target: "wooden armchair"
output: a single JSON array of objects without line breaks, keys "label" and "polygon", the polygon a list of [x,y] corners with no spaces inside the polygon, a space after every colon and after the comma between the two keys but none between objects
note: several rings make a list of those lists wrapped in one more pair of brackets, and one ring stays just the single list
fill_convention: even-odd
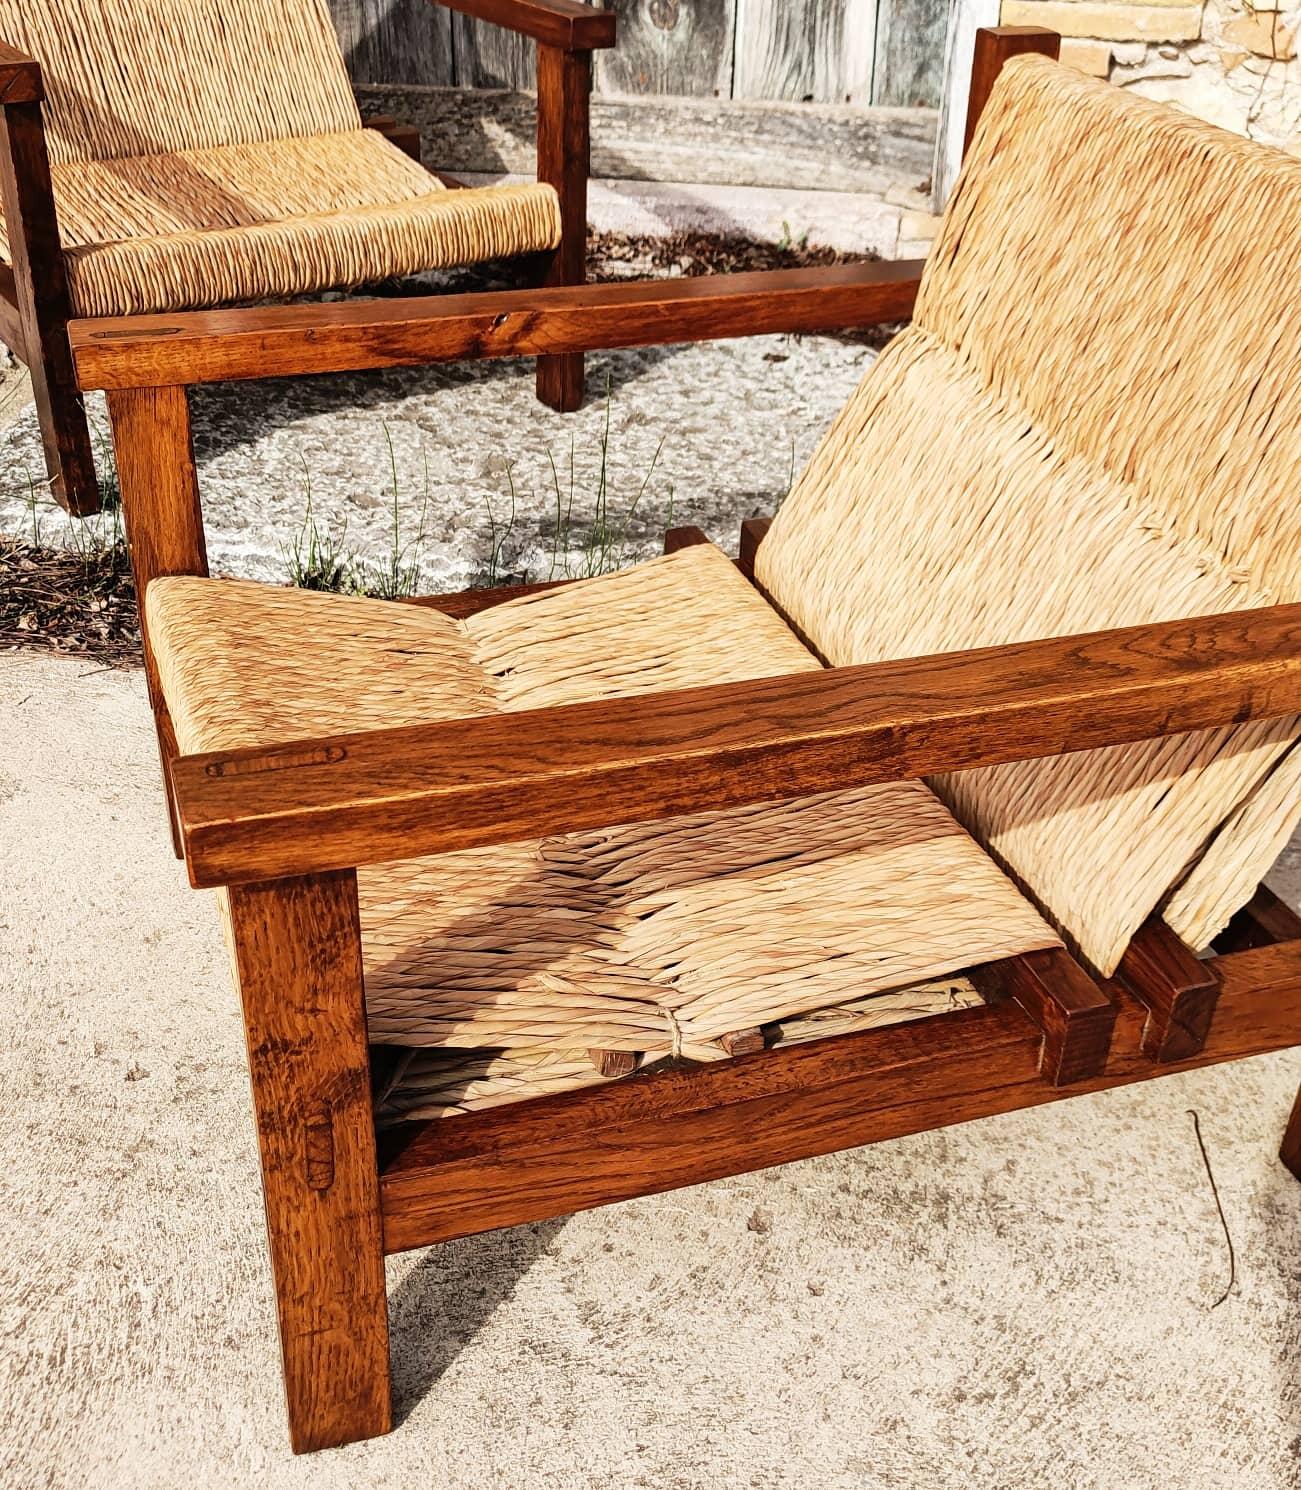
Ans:
[{"label": "wooden armchair", "polygon": [[[93,513],[99,505],[90,440],[66,338],[71,316],[125,316],[299,295],[495,258],[536,254],[542,285],[581,284],[585,278],[588,106],[592,50],[614,46],[615,16],[574,0],[442,0],[451,7],[535,38],[538,46],[538,183],[455,191],[426,169],[379,130],[364,129],[323,0],[107,0],[73,14],[58,0],[0,0],[0,172],[4,217],[0,230],[0,337],[31,371],[52,490],[73,513]],[[582,399],[582,354],[539,358],[538,397],[555,409],[575,410]],[[410,132],[394,137],[411,150]]]},{"label": "wooden armchair", "polygon": [[[716,333],[757,290],[733,283],[556,290],[544,298],[230,312],[71,328],[82,385],[108,389],[167,790],[192,883],[223,888],[246,1026],[294,1448],[312,1449],[383,1432],[391,1425],[383,1255],[408,1248],[1287,1046],[1301,1040],[1301,920],[1255,885],[1301,813],[1301,517],[1292,498],[1301,379],[1292,267],[1301,248],[1301,165],[1030,57],[1001,71],[921,288],[879,269],[884,315],[916,296],[916,314],[848,403],[773,524],[747,524],[737,567],[692,529],[669,534],[665,557],[614,577],[393,605],[207,579],[184,386],[191,381],[519,350],[571,353],[684,325]],[[982,33],[977,79],[1015,50],[1053,50],[1044,33]],[[812,313],[808,282],[785,277],[783,314]],[[1301,1176],[1301,1102],[1283,1156]]]}]

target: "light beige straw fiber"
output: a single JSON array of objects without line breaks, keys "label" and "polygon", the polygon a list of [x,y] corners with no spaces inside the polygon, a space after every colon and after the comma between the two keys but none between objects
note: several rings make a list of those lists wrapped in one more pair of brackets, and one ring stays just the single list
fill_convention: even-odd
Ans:
[{"label": "light beige straw fiber", "polygon": [[[874,1011],[872,995],[887,995],[997,958],[1058,943],[1055,935],[923,784],[905,782],[363,868],[358,875],[368,1013],[373,1041],[427,1050],[468,1049],[481,1064],[507,1052],[516,1065],[491,1065],[492,1093],[550,1090],[573,1084],[576,1048],[714,1060],[723,1035],[837,1006],[854,1005],[851,1024],[943,1006],[929,996],[896,997]],[[509,602],[461,623],[425,608],[197,578],[157,579],[145,597],[149,634],[182,752],[264,745],[326,733],[553,705],[811,670],[820,666],[719,550],[702,545],[624,572]]]},{"label": "light beige straw fiber", "polygon": [[[1037,58],[1022,58],[1003,69],[929,262],[913,324],[883,354],[813,457],[758,552],[763,587],[834,665],[990,645],[1301,599],[1301,295],[1301,163]],[[968,773],[932,783],[965,824],[1010,869],[1093,966],[1110,973],[1138,925],[1182,883],[1166,914],[1185,940],[1204,946],[1255,886],[1250,874],[1301,815],[1294,771],[1268,779],[1299,729],[1296,718]]]},{"label": "light beige straw fiber", "polygon": [[[559,242],[559,198],[546,183],[453,191],[375,132],[362,127],[327,10],[318,0],[54,0],[0,0],[0,35],[29,49],[42,63],[49,97],[44,109],[59,224],[74,307],[82,315],[134,314],[302,294],[552,248]],[[9,257],[8,238],[0,236],[0,256]]]}]

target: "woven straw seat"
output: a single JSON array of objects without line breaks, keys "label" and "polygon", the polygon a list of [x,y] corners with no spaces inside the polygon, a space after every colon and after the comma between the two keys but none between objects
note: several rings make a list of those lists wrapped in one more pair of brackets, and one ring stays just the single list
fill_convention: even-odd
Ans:
[{"label": "woven straw seat", "polygon": [[[551,249],[560,241],[560,205],[553,187],[539,183],[454,191],[360,121],[328,15],[316,0],[259,0],[258,7],[216,6],[209,0],[98,0],[69,5],[65,0],[0,0],[0,34],[23,45],[45,63],[53,188],[73,304],[77,314],[102,316],[168,311],[356,286],[426,270]],[[9,260],[8,239],[0,232],[0,257]]]},{"label": "woven straw seat", "polygon": [[[982,646],[1301,600],[1301,301],[1294,284],[1301,253],[1301,163],[1033,56],[1005,66],[925,273],[913,323],[879,359],[814,456],[759,550],[757,577],[785,613],[835,666]],[[931,785],[1098,970],[1111,974],[1135,930],[1156,909],[1191,946],[1204,947],[1254,891],[1301,815],[1301,721],[1295,717],[949,776]]]},{"label": "woven straw seat", "polygon": [[[1058,944],[1055,935],[921,782],[907,782],[391,864],[358,873],[368,1016],[373,1041],[427,1052],[408,1067],[412,1087],[389,1094],[391,1113],[474,1105],[596,1080],[588,1049],[718,1059],[722,1037],[741,1029],[852,1004],[829,1031],[961,1006],[952,981],[900,996],[897,992],[1009,954]],[[816,669],[818,664],[720,551],[702,545],[618,574],[507,603],[459,623],[427,608],[288,591],[242,582],[179,578],[154,581],[147,594],[148,625],[181,750],[189,752],[271,743],[316,733],[520,709]],[[448,1073],[447,1050],[474,1052]]]}]

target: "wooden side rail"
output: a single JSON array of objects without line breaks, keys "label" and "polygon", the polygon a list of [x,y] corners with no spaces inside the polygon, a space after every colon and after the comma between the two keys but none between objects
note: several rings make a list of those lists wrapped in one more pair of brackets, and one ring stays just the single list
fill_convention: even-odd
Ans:
[{"label": "wooden side rail", "polygon": [[547,709],[285,743],[277,748],[186,756],[174,761],[172,779],[191,880],[197,887],[262,880],[571,831],[1057,754],[1301,711],[1301,603],[1030,643]]},{"label": "wooden side rail", "polygon": [[588,51],[611,48],[616,43],[616,16],[614,10],[599,10],[578,0],[436,0],[444,7],[533,38],[541,44],[567,51]]},{"label": "wooden side rail", "polygon": [[[1215,1027],[1202,1053],[1166,1066],[1152,1063],[1140,1048],[1148,1010],[1119,988],[1115,1036],[1103,1072],[1065,1091],[1041,1080],[1038,1035],[1011,1001],[686,1070],[651,1072],[615,1084],[403,1128],[382,1137],[380,1181],[385,1251],[393,1252],[976,1119],[1291,1046],[1301,1032],[1301,945],[1291,943],[1218,958],[1213,966],[1223,986]],[[1301,1168],[1301,1119],[1293,1159]]]},{"label": "wooden side rail", "polygon": [[304,375],[470,359],[544,355],[782,332],[813,332],[907,320],[916,298],[922,264],[902,261],[704,277],[321,304],[305,304],[74,321],[69,330],[81,388],[115,390]]}]

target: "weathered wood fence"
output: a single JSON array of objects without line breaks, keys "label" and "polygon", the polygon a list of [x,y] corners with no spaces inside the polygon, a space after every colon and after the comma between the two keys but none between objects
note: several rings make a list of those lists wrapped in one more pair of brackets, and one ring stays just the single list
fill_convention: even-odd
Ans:
[{"label": "weathered wood fence", "polygon": [[[949,0],[603,0],[620,15],[620,46],[597,57],[596,91],[606,95],[681,95],[725,99],[777,100],[935,108],[941,100]],[[534,47],[526,41],[423,0],[329,0],[355,83],[401,83],[468,88],[532,87]]]}]

